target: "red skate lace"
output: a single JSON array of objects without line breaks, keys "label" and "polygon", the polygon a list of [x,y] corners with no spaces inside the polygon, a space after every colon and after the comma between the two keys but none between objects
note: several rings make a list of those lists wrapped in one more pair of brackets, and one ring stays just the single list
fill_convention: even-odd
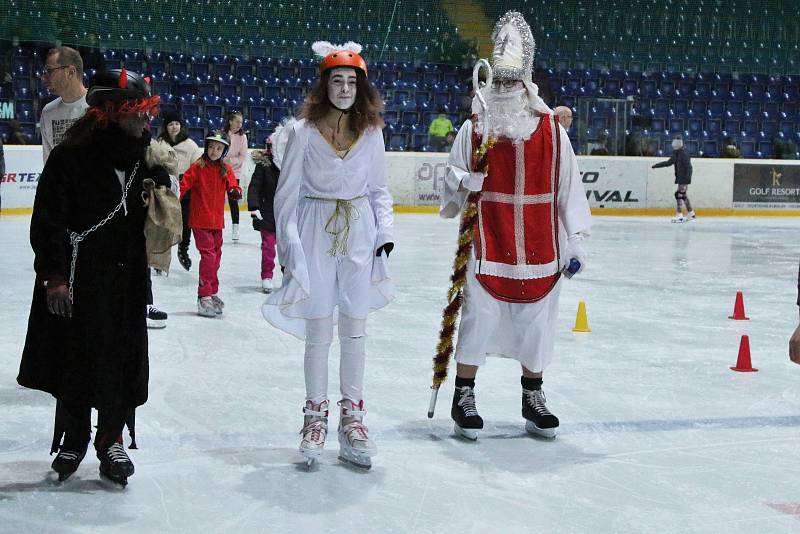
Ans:
[{"label": "red skate lace", "polygon": [[368,429],[361,422],[356,421],[348,425],[347,433],[351,440],[357,440],[366,441],[369,439],[367,433]]},{"label": "red skate lace", "polygon": [[316,442],[321,441],[322,424],[321,420],[310,424],[311,430],[311,441]]}]

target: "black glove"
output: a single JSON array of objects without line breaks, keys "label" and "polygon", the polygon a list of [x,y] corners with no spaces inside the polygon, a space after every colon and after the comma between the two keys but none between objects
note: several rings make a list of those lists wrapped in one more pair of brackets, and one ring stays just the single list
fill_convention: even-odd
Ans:
[{"label": "black glove", "polygon": [[62,317],[72,318],[72,304],[69,297],[69,291],[67,285],[62,283],[57,285],[48,286],[46,291],[47,305],[49,311],[53,314]]},{"label": "black glove", "polygon": [[171,188],[171,180],[169,174],[163,166],[156,166],[149,171],[149,175],[153,180],[157,186],[163,186],[167,188]]},{"label": "black glove", "polygon": [[394,247],[394,243],[392,242],[387,242],[379,247],[376,252],[376,257],[379,257],[381,254],[381,252],[385,252],[387,257],[388,258],[390,254]]},{"label": "black glove", "polygon": [[238,201],[242,199],[242,193],[240,189],[236,188],[232,188],[227,192],[229,199],[230,199],[234,201]]}]

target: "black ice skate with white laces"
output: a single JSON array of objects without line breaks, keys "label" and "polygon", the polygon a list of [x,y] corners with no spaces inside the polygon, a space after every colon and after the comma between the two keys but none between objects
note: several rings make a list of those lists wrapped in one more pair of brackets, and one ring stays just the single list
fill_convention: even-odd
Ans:
[{"label": "black ice skate with white laces", "polygon": [[457,435],[473,441],[477,440],[479,430],[483,429],[484,423],[477,411],[475,400],[474,388],[470,386],[455,387],[451,412],[451,416],[454,421],[454,431]]},{"label": "black ice skate with white laces", "polygon": [[549,411],[546,405],[546,400],[544,392],[540,389],[536,389],[532,390],[523,388],[522,397],[522,415],[526,420],[526,431],[532,434],[547,438],[555,438],[559,422],[558,418]]},{"label": "black ice skate with white laces", "polygon": [[161,329],[166,328],[167,325],[166,322],[168,318],[168,314],[160,310],[152,305],[147,305],[147,328],[156,329]]},{"label": "black ice skate with white laces", "polygon": [[126,452],[120,438],[109,447],[97,451],[97,456],[100,461],[100,465],[99,469],[101,477],[106,479],[123,487],[127,486],[127,479],[134,474],[134,466]]},{"label": "black ice skate with white laces", "polygon": [[78,468],[86,453],[87,448],[85,445],[82,449],[62,446],[59,451],[56,457],[52,462],[51,467],[58,475],[58,480],[62,482],[68,479]]},{"label": "black ice skate with white laces", "polygon": [[363,424],[363,417],[365,413],[363,400],[355,404],[350,399],[343,399],[338,403],[341,408],[340,422],[338,433],[340,448],[340,459],[363,469],[371,469],[371,457],[377,455],[377,448],[368,435],[368,429]]},{"label": "black ice skate with white laces", "polygon": [[304,424],[301,432],[302,438],[299,450],[305,459],[307,468],[310,469],[315,466],[322,454],[328,429],[328,400],[315,404],[309,399],[303,409],[304,417]]}]

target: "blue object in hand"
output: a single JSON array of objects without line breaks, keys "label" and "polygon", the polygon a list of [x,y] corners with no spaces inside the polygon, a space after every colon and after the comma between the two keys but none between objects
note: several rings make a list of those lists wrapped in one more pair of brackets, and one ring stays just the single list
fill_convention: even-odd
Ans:
[{"label": "blue object in hand", "polygon": [[571,258],[568,266],[565,266],[562,270],[562,272],[566,277],[571,279],[578,271],[581,267],[581,263],[575,258]]}]

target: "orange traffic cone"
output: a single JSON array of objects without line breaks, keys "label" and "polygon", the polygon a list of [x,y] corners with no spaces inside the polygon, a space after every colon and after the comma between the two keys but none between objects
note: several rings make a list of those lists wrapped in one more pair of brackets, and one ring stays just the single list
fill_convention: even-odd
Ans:
[{"label": "orange traffic cone", "polygon": [[586,333],[591,332],[588,322],[586,310],[586,305],[584,301],[579,301],[579,304],[574,327],[572,331],[577,332]]},{"label": "orange traffic cone", "polygon": [[737,291],[735,301],[734,311],[732,316],[729,316],[729,319],[738,320],[750,320],[745,315],[743,300],[743,295],[741,291]]},{"label": "orange traffic cone", "polygon": [[752,367],[749,340],[749,335],[742,335],[740,343],[739,351],[736,366],[734,367],[730,367],[731,370],[739,372],[756,372],[759,370]]}]

